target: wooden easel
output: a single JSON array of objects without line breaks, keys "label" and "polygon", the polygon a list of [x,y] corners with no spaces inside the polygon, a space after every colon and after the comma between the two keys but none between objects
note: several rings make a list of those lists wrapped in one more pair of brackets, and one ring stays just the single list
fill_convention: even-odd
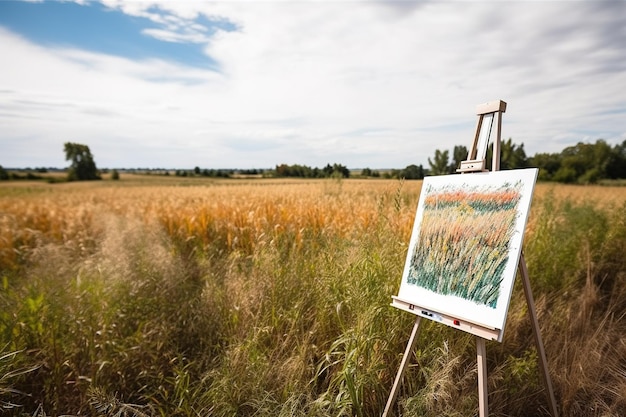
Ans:
[{"label": "wooden easel", "polygon": [[[398,389],[416,342],[422,317],[418,314],[429,317],[436,313],[438,321],[448,325],[452,324],[456,327],[475,335],[477,351],[478,384],[479,402],[479,417],[488,417],[488,389],[487,384],[486,339],[498,340],[500,336],[500,330],[486,327],[473,323],[465,323],[444,314],[430,312],[393,296],[392,306],[414,313],[418,311],[416,320],[406,348],[382,417],[387,417],[389,412],[395,401],[398,393]],[[506,103],[500,100],[483,103],[477,107],[478,120],[474,140],[466,161],[462,161],[457,172],[466,173],[487,171],[486,166],[486,154],[494,123],[496,118],[496,133],[493,143],[492,171],[498,171],[500,167],[501,141],[501,118],[506,109]],[[518,266],[521,277],[535,342],[541,374],[548,395],[550,411],[553,417],[558,417],[555,397],[548,369],[546,356],[539,326],[527,268],[523,254],[521,254]]]}]

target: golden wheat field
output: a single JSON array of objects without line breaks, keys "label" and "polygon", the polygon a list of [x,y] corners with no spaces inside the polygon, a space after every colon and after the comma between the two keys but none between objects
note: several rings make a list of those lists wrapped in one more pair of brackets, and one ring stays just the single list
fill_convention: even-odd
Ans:
[{"label": "golden wheat field", "polygon": [[[121,180],[72,183],[0,182],[0,379],[0,404],[15,415],[270,416],[372,416],[382,412],[412,325],[412,316],[389,305],[399,286],[422,182],[375,179],[331,179],[321,180],[176,178],[123,174]],[[525,255],[536,295],[537,308],[559,407],[564,416],[617,416],[626,414],[626,324],[626,187],[570,186],[540,183],[536,187],[525,238]],[[475,354],[468,336],[432,324],[425,327],[393,412],[397,415],[454,416],[477,413]],[[493,415],[548,416],[522,295],[514,290],[503,344],[489,344],[489,389]]]},{"label": "golden wheat field", "polygon": [[[164,228],[168,234],[198,239],[204,243],[219,240],[228,249],[250,251],[254,245],[262,245],[277,234],[287,231],[294,234],[298,243],[306,230],[333,232],[344,236],[358,229],[366,229],[373,224],[381,213],[389,219],[404,240],[408,239],[421,186],[421,181],[373,180],[212,180],[192,179],[186,180],[136,175],[125,175],[125,180],[118,182],[111,181],[56,184],[25,182],[0,184],[0,225],[3,233],[0,242],[0,258],[6,265],[16,261],[20,245],[28,245],[44,236],[82,246],[94,238],[93,233],[103,233],[111,217],[120,216]],[[539,200],[548,194],[557,199],[569,199],[573,201],[590,201],[601,206],[620,203],[626,200],[626,187],[580,186],[537,184],[534,199]],[[530,216],[528,229],[531,234],[537,216]],[[393,205],[382,204],[386,200],[394,201]]]}]

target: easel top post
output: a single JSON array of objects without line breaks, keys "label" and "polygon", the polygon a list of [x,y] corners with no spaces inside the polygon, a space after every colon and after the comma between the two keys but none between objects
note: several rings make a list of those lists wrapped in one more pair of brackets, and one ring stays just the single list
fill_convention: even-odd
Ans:
[{"label": "easel top post", "polygon": [[[466,160],[462,162],[457,172],[465,173],[470,172],[479,172],[486,171],[486,151],[491,136],[494,118],[497,118],[496,131],[496,137],[494,141],[494,159],[492,166],[493,170],[499,170],[500,160],[499,156],[501,135],[501,115],[506,111],[507,103],[501,100],[495,100],[481,104],[476,107],[476,113],[478,117],[474,139]],[[483,120],[486,120],[486,126],[483,126]]]},{"label": "easel top post", "polygon": [[503,113],[506,112],[507,103],[501,100],[494,100],[496,101],[491,101],[481,104],[476,107],[476,113],[478,116],[497,112]]}]

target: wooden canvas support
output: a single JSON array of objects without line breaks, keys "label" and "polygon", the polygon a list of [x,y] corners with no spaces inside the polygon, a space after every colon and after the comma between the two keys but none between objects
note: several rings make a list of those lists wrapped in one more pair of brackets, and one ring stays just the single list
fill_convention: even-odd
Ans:
[{"label": "wooden canvas support", "polygon": [[519,262],[519,267],[529,315],[531,320],[531,324],[537,352],[541,374],[541,377],[546,388],[551,413],[553,417],[558,417],[558,414],[554,392],[550,376],[544,347],[541,335],[533,297],[531,287],[528,271],[523,254],[521,254]]},{"label": "wooden canvas support", "polygon": [[476,335],[477,357],[478,384],[479,412],[479,417],[488,417],[488,402],[487,369],[486,348],[485,339],[477,336]]},{"label": "wooden canvas support", "polygon": [[[390,410],[397,397],[397,391],[401,381],[417,339],[421,317],[427,317],[448,325],[453,324],[461,330],[474,334],[476,338],[479,405],[479,417],[488,417],[488,396],[486,348],[486,340],[498,340],[499,329],[492,329],[472,323],[462,323],[457,319],[438,313],[427,311],[397,297],[392,297],[392,305],[417,315],[416,321],[398,371],[382,417],[387,417]],[[501,137],[501,114],[506,111],[506,103],[500,100],[483,103],[477,107],[476,112],[479,117],[473,143],[468,153],[467,160],[462,162],[457,172],[465,173],[486,171],[486,152],[491,136],[494,119],[496,120],[496,133],[493,143],[492,171],[500,171]],[[555,396],[550,377],[543,342],[541,336],[526,263],[522,254],[519,259],[518,266],[521,276],[528,311],[538,356],[539,366],[542,379],[546,388],[549,402],[550,411],[553,417],[558,417],[558,413]]]},{"label": "wooden canvas support", "polygon": [[420,327],[421,317],[418,316],[415,323],[402,359],[400,366],[393,384],[392,389],[382,416],[385,417],[387,416],[389,411],[396,399],[398,391],[399,386],[403,375],[409,362],[409,358],[416,342]]}]

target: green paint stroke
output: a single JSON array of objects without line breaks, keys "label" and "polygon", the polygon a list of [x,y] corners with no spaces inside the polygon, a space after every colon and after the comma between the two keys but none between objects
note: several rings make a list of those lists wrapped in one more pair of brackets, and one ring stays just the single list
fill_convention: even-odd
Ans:
[{"label": "green paint stroke", "polygon": [[507,183],[497,187],[479,186],[449,186],[440,187],[428,186],[425,191],[424,210],[418,240],[411,258],[407,282],[443,295],[452,295],[495,309],[500,293],[500,285],[504,277],[504,272],[509,256],[510,242],[514,234],[519,202],[521,198],[522,181],[513,184]]}]

